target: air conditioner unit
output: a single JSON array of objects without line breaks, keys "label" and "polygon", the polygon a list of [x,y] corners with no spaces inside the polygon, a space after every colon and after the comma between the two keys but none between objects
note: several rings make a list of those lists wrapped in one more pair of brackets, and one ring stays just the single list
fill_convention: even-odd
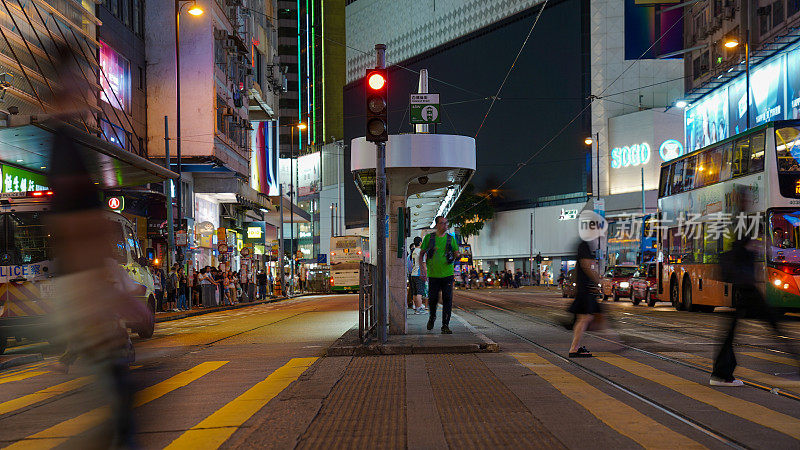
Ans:
[{"label": "air conditioner unit", "polygon": [[233,108],[226,106],[222,108],[223,110],[223,115],[226,116],[233,116],[234,114]]},{"label": "air conditioner unit", "polygon": [[217,40],[222,40],[226,39],[228,35],[226,31],[224,30],[214,29],[214,38]]}]

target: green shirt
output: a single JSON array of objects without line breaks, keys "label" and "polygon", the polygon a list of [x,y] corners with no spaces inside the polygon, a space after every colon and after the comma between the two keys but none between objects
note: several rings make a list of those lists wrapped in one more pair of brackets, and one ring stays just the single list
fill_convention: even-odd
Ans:
[{"label": "green shirt", "polygon": [[[440,237],[433,233],[435,237],[435,248],[433,256],[428,259],[426,255],[427,276],[434,278],[442,278],[454,275],[454,266],[452,263],[448,264],[446,259],[445,248],[448,237],[448,233]],[[421,247],[422,253],[426,252],[431,235],[429,233],[423,240]],[[458,250],[456,239],[453,235],[450,235],[450,242],[454,255]]]}]

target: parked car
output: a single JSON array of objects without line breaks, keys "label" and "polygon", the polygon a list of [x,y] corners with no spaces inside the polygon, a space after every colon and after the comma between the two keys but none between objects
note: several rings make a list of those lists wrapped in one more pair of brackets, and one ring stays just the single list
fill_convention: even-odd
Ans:
[{"label": "parked car", "polygon": [[619,265],[611,267],[607,270],[601,280],[601,288],[603,300],[607,300],[611,296],[615,302],[621,297],[631,298],[630,279],[637,270],[637,266],[633,265]]},{"label": "parked car", "polygon": [[575,269],[571,269],[567,274],[563,282],[561,283],[562,297],[567,298],[574,298],[576,294],[576,274]]},{"label": "parked car", "polygon": [[643,299],[648,306],[653,307],[659,300],[657,290],[657,263],[653,262],[642,265],[634,274],[630,280],[630,286],[632,291],[631,295],[632,303],[637,306]]}]

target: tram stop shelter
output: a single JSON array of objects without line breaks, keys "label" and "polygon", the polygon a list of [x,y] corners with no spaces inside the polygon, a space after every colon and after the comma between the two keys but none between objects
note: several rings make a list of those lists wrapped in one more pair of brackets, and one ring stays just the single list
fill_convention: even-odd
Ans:
[{"label": "tram stop shelter", "polygon": [[[436,216],[447,214],[474,173],[476,165],[476,149],[474,137],[455,135],[419,133],[413,134],[390,135],[386,147],[386,164],[388,235],[386,242],[389,324],[389,334],[407,334],[406,283],[406,269],[405,260],[408,256],[408,245],[398,222],[400,208],[409,207],[412,235],[419,230],[430,229]],[[376,176],[376,145],[361,137],[351,140],[351,170],[358,188],[369,208],[370,254],[373,258],[377,255]]]}]

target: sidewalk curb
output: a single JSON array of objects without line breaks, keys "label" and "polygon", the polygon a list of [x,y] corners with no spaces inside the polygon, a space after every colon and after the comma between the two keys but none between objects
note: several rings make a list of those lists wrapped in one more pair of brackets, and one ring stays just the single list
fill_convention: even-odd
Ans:
[{"label": "sidewalk curb", "polygon": [[453,314],[481,343],[466,342],[456,342],[448,344],[434,343],[394,343],[380,344],[376,342],[371,342],[365,345],[358,342],[358,326],[353,327],[336,340],[325,352],[325,356],[331,357],[340,356],[396,355],[425,354],[482,353],[499,352],[499,345],[483,334],[479,332],[465,320],[456,314]]},{"label": "sidewalk curb", "polygon": [[185,312],[165,317],[155,317],[155,323],[159,323],[177,320],[216,312],[243,308],[253,306],[272,303],[314,295],[324,295],[322,294],[302,294],[292,297],[278,297],[273,299],[254,302],[241,303],[230,306],[223,306],[211,308],[204,308]]},{"label": "sidewalk curb", "polygon": [[3,370],[22,365],[43,360],[43,355],[38,353],[36,354],[25,354],[17,356],[11,355],[5,355],[12,357],[5,361],[0,361],[0,370]]}]

